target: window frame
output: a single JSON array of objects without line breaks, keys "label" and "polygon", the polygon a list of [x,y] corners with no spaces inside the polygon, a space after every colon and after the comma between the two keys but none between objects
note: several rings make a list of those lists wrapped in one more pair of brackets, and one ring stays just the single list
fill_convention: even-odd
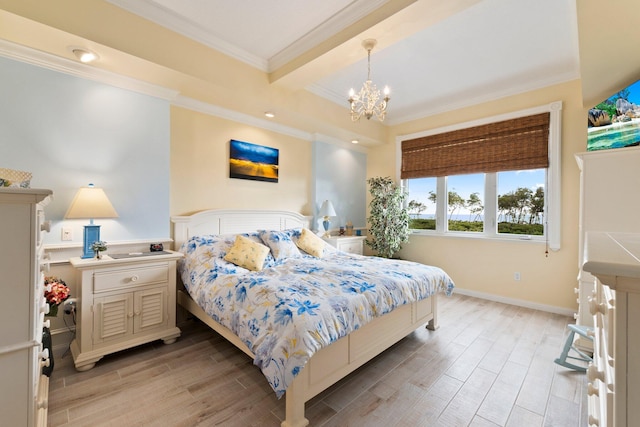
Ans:
[{"label": "window frame", "polygon": [[[546,172],[545,199],[545,234],[541,236],[532,236],[498,233],[496,225],[497,217],[497,176],[498,172],[485,174],[485,192],[484,196],[485,214],[485,224],[483,232],[453,232],[447,230],[447,203],[436,203],[436,230],[412,230],[412,234],[464,237],[472,238],[512,240],[539,242],[547,242],[549,249],[556,251],[561,248],[561,123],[562,101],[556,101],[551,103],[526,109],[443,127],[436,128],[416,133],[396,136],[396,179],[405,188],[407,183],[400,178],[402,159],[402,141],[493,123],[546,112],[550,113],[548,146],[549,160],[549,165]],[[436,192],[438,201],[447,199],[447,192],[446,177],[437,177]],[[487,218],[492,222],[487,224]]]}]

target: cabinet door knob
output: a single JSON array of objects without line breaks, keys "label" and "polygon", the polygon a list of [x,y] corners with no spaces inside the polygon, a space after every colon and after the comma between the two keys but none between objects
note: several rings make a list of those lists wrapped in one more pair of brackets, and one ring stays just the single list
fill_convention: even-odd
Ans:
[{"label": "cabinet door knob", "polygon": [[598,303],[596,299],[592,298],[589,298],[588,303],[589,301],[589,308],[591,315],[595,315],[599,313],[605,314],[606,310],[606,307],[604,303]]},{"label": "cabinet door knob", "polygon": [[130,318],[132,318],[134,314],[131,312],[126,315]]},{"label": "cabinet door knob", "polygon": [[43,399],[43,400],[38,401],[37,405],[38,409],[44,409],[48,408],[48,401]]},{"label": "cabinet door knob", "polygon": [[587,377],[589,381],[594,382],[597,380],[604,381],[604,372],[598,370],[596,366],[592,363],[588,365],[587,372]]},{"label": "cabinet door knob", "polygon": [[139,276],[138,275],[134,275],[131,277],[131,281],[134,282],[135,282],[139,280]]}]

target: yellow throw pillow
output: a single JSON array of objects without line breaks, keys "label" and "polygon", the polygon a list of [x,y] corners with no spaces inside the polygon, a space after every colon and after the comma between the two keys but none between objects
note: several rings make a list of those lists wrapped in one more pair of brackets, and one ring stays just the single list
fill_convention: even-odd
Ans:
[{"label": "yellow throw pillow", "polygon": [[302,229],[300,237],[296,243],[298,247],[309,254],[319,258],[323,257],[323,252],[326,244],[324,240],[323,240],[310,230],[306,229]]},{"label": "yellow throw pillow", "polygon": [[224,258],[227,261],[244,268],[254,271],[259,271],[263,268],[264,262],[270,251],[270,248],[238,234],[234,244]]}]

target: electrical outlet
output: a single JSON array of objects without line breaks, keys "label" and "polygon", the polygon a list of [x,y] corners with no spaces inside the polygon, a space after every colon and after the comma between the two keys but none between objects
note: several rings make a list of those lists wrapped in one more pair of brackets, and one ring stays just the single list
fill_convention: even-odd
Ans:
[{"label": "electrical outlet", "polygon": [[70,298],[66,300],[65,300],[63,304],[64,308],[64,313],[66,314],[70,314],[75,312],[76,311],[76,307],[77,301],[75,298]]},{"label": "electrical outlet", "polygon": [[73,239],[73,237],[72,228],[67,226],[68,227],[62,227],[61,238],[62,241],[72,241]]},{"label": "electrical outlet", "polygon": [[519,281],[521,280],[521,276],[520,272],[515,272],[514,275],[514,279],[515,281]]}]

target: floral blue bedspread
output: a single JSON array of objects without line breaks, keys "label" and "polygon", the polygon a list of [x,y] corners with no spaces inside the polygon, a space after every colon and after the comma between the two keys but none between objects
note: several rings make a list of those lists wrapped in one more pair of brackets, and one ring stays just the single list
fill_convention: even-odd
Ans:
[{"label": "floral blue bedspread", "polygon": [[[439,268],[411,262],[356,255],[338,251],[327,245],[322,258],[317,258],[300,251],[298,255],[276,259],[270,253],[263,269],[257,272],[246,270],[222,259],[233,244],[235,236],[198,236],[187,241],[180,250],[186,255],[179,265],[180,274],[186,288],[194,300],[217,322],[232,330],[255,355],[254,364],[260,368],[278,397],[282,396],[295,377],[303,368],[314,353],[369,322],[401,305],[426,298],[440,290],[449,296],[455,286],[449,276]],[[259,242],[258,233],[243,234]]]}]

